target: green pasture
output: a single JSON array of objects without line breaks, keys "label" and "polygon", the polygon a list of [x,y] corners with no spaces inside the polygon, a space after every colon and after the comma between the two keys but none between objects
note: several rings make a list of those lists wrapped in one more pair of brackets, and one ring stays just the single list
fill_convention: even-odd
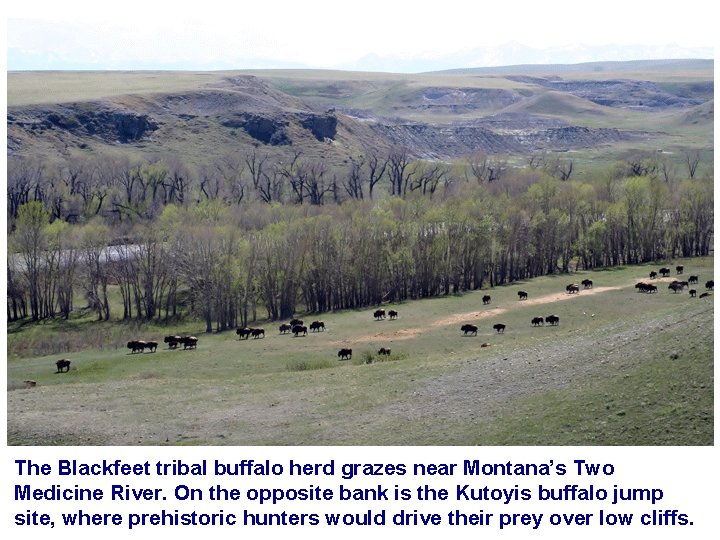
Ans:
[{"label": "green pasture", "polygon": [[[371,309],[302,316],[306,323],[320,318],[328,330],[297,337],[278,333],[279,321],[252,323],[265,329],[265,338],[239,341],[234,332],[205,335],[199,322],[135,325],[114,321],[99,323],[84,320],[17,327],[8,335],[8,348],[16,352],[8,361],[8,443],[15,445],[95,444],[288,445],[485,445],[524,444],[713,445],[713,298],[690,298],[687,292],[674,294],[661,284],[657,294],[638,294],[633,286],[659,264],[540,278],[472,293],[384,306],[399,310],[399,319],[374,321]],[[18,345],[25,338],[59,340],[73,328],[80,336],[107,336],[108,343],[57,354],[23,357]],[[170,350],[162,342],[156,353],[130,354],[124,343],[133,338],[162,340],[163,334],[192,333],[199,337],[198,350]],[[699,293],[713,274],[713,258],[667,262],[685,264],[685,275],[700,275]],[[583,290],[569,298],[564,285],[587,278],[593,279],[595,292]],[[554,314],[561,318],[558,327],[532,327],[530,318]],[[55,362],[62,357],[73,361],[69,373],[55,373]],[[478,336],[463,336],[459,327],[466,322],[479,325]],[[339,348],[353,348],[352,360],[338,360]],[[498,322],[508,325],[504,334],[497,334],[491,326]],[[390,357],[378,357],[378,347],[392,348]],[[528,302],[518,301],[517,292],[528,291]],[[484,293],[493,296],[490,306],[481,302]],[[36,380],[36,387],[25,388],[25,380]]]}]

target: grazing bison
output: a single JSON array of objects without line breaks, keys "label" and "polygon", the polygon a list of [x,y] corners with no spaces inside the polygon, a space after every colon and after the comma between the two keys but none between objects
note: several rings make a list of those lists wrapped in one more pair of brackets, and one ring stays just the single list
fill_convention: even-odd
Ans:
[{"label": "grazing bison", "polygon": [[668,285],[668,289],[671,290],[676,293],[682,290],[683,288],[682,284],[678,282],[673,282]]},{"label": "grazing bison", "polygon": [[352,349],[342,348],[344,349],[340,349],[338,353],[338,357],[342,360],[349,359],[351,359],[352,355]]},{"label": "grazing bison", "polygon": [[682,265],[678,265],[677,264],[676,269],[677,274],[682,274],[684,270],[684,266]]},{"label": "grazing bison", "polygon": [[699,297],[699,298],[703,298],[711,296],[711,293],[707,292],[703,292]]},{"label": "grazing bison", "polygon": [[484,305],[487,305],[491,303],[491,296],[489,295],[484,295],[482,299]]},{"label": "grazing bison", "polygon": [[249,339],[249,337],[252,333],[252,329],[248,327],[241,327],[236,329],[236,333],[239,337],[239,339]]},{"label": "grazing bison", "polygon": [[127,348],[131,350],[131,354],[138,352],[142,353],[143,352],[145,347],[146,347],[146,342],[145,342],[141,340],[132,340],[127,343]]},{"label": "grazing bison", "polygon": [[566,285],[566,292],[570,294],[577,293],[579,292],[580,288],[578,284],[573,284]]},{"label": "grazing bison", "polygon": [[152,341],[147,341],[145,347],[149,349],[152,353],[156,352],[157,346],[158,346],[158,342]]},{"label": "grazing bison", "polygon": [[581,281],[581,283],[584,288],[592,288],[593,286],[593,281],[589,279],[585,279]]},{"label": "grazing bison", "polygon": [[696,297],[697,291],[694,289],[690,289],[689,291],[690,297]]},{"label": "grazing bison", "polygon": [[386,316],[385,311],[384,309],[379,309],[374,312],[374,317],[376,320],[385,319]]},{"label": "grazing bison", "polygon": [[464,334],[465,335],[470,334],[477,335],[478,327],[475,325],[469,324],[465,324],[461,326],[461,330]]},{"label": "grazing bison", "polygon": [[398,315],[398,312],[395,310],[389,310],[388,313],[388,315],[391,321],[392,320],[397,319]]},{"label": "grazing bison", "polygon": [[325,329],[325,323],[322,321],[313,321],[310,325],[309,327],[311,331],[315,332],[316,331],[324,331]]},{"label": "grazing bison", "polygon": [[531,321],[533,326],[535,326],[544,325],[544,321],[543,317],[534,317]]},{"label": "grazing bison", "polygon": [[519,300],[526,300],[528,297],[528,293],[524,291],[518,291],[517,295],[518,293]]},{"label": "grazing bison", "polygon": [[663,277],[667,277],[670,273],[671,272],[669,268],[664,267],[660,269],[659,272]]},{"label": "grazing bison", "polygon": [[545,322],[549,324],[554,326],[559,324],[559,317],[555,315],[550,315],[545,318]]},{"label": "grazing bison", "polygon": [[304,324],[304,320],[295,318],[290,321],[291,328],[293,326],[303,325]]},{"label": "grazing bison", "polygon": [[65,371],[65,372],[69,372],[71,361],[66,359],[61,359],[56,362],[56,366],[57,370],[56,373],[59,373]]},{"label": "grazing bison", "polygon": [[647,284],[643,282],[642,282],[635,284],[635,288],[640,292],[650,293],[657,292],[657,286],[656,286],[652,284]]},{"label": "grazing bison", "polygon": [[699,279],[699,276],[695,275],[691,275],[690,277],[689,275],[688,283],[691,284],[697,284]]},{"label": "grazing bison", "polygon": [[706,282],[705,287],[706,289],[713,290],[714,286],[714,280],[710,280]]},{"label": "grazing bison", "polygon": [[299,334],[303,334],[305,337],[307,334],[307,327],[302,325],[297,325],[293,326],[292,331],[294,335],[294,337],[298,337]]},{"label": "grazing bison", "polygon": [[178,345],[180,343],[181,337],[182,336],[176,335],[172,336],[166,336],[164,339],[164,343],[167,343],[169,348],[171,349],[175,349]]},{"label": "grazing bison", "polygon": [[651,271],[649,274],[650,279],[654,279],[657,278],[658,273],[655,271]]},{"label": "grazing bison", "polygon": [[183,349],[194,349],[197,347],[198,339],[197,337],[193,336],[182,336],[179,343],[183,345]]},{"label": "grazing bison", "polygon": [[291,331],[293,326],[287,323],[284,323],[279,326],[279,330],[281,334],[283,334]]},{"label": "grazing bison", "polygon": [[378,355],[385,355],[387,356],[391,354],[391,349],[383,347],[378,350]]},{"label": "grazing bison", "polygon": [[506,326],[505,324],[498,323],[494,325],[493,324],[493,329],[495,329],[497,333],[504,333]]},{"label": "grazing bison", "polygon": [[254,339],[261,337],[264,338],[265,334],[264,329],[260,328],[254,328],[251,330],[251,334]]}]

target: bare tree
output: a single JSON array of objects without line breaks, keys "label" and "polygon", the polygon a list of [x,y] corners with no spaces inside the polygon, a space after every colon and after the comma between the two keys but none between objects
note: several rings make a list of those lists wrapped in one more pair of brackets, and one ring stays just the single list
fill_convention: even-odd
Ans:
[{"label": "bare tree", "polygon": [[544,168],[550,175],[559,180],[564,181],[569,180],[572,175],[574,164],[572,160],[563,160],[559,158],[554,159],[545,163]]},{"label": "bare tree", "polygon": [[404,147],[396,147],[390,151],[388,158],[388,171],[391,184],[391,194],[394,196],[405,197],[411,180],[415,173],[414,169],[410,168],[411,160],[408,149]]},{"label": "bare tree", "polygon": [[449,170],[446,164],[438,162],[424,162],[419,164],[416,178],[412,184],[411,189],[414,190],[420,189],[423,195],[433,195],[441,181],[449,176]]},{"label": "bare tree", "polygon": [[701,159],[700,152],[696,150],[691,152],[687,152],[685,155],[685,159],[688,169],[689,178],[692,179],[694,178]]},{"label": "bare tree", "polygon": [[[492,182],[500,180],[507,171],[508,165],[506,158],[498,157],[491,159],[485,152],[477,151],[467,157],[467,162],[470,174],[477,183]],[[469,180],[467,171],[465,178]]]},{"label": "bare tree", "polygon": [[365,163],[365,158],[361,156],[361,157],[357,159],[350,158],[350,162],[349,169],[343,181],[343,186],[347,194],[354,199],[361,200],[364,198],[363,189],[363,167]]}]

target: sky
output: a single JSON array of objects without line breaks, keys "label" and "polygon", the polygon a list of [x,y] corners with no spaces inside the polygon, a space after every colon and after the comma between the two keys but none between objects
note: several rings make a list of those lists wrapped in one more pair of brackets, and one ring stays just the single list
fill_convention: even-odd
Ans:
[{"label": "sky", "polygon": [[316,68],[406,72],[533,63],[572,63],[600,60],[623,60],[669,58],[714,58],[713,18],[707,15],[707,1],[621,0],[586,2],[579,0],[510,1],[454,0],[417,1],[367,0],[361,3],[319,0],[278,1],[178,0],[173,2],[126,0],[111,3],[81,0],[10,0],[6,9],[8,70],[78,69],[160,69],[207,70],[271,68]]}]

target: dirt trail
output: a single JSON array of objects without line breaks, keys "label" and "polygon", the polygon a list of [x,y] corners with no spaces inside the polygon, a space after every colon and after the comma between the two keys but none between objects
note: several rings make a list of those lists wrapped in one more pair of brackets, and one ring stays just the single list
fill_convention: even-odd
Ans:
[{"label": "dirt trail", "polygon": [[[578,294],[569,294],[565,292],[560,292],[516,302],[518,307],[533,306],[557,302],[621,289],[623,287],[596,287],[589,289],[582,289]],[[335,345],[364,343],[382,340],[401,340],[410,339],[421,334],[428,327],[419,327],[387,332],[380,332],[345,340],[332,342]],[[507,312],[508,308],[489,308],[484,310],[459,313],[429,322],[431,327],[444,327],[499,315]]]}]

